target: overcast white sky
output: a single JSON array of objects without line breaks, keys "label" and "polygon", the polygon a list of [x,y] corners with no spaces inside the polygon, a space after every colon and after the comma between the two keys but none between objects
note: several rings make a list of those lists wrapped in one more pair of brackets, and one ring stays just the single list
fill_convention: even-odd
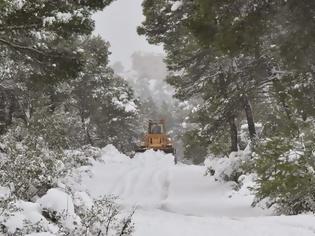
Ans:
[{"label": "overcast white sky", "polygon": [[126,69],[129,69],[131,64],[130,58],[133,52],[138,51],[144,51],[149,52],[162,53],[162,47],[154,46],[148,44],[144,37],[138,36],[136,30],[137,26],[141,23],[144,18],[142,14],[142,10],[141,6],[142,0],[117,0],[114,2],[102,12],[95,15],[94,18],[96,21],[96,33],[101,35],[104,39],[110,42],[111,46],[110,50],[112,53],[111,58],[111,65],[117,61],[121,61]]}]

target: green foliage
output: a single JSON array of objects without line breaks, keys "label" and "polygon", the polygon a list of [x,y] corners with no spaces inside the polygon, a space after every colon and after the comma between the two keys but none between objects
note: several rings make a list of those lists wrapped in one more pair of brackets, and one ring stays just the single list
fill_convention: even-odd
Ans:
[{"label": "green foliage", "polygon": [[[28,75],[28,70],[23,67],[19,66],[17,71],[13,70],[9,78],[3,78],[2,84],[9,84],[13,87],[5,95],[7,106],[2,111],[4,117],[11,117],[7,123],[8,127],[13,122],[13,118],[24,118],[25,122],[35,135],[41,135],[48,143],[49,147],[55,149],[65,149],[77,148],[83,145],[92,145],[100,147],[113,143],[122,151],[127,152],[131,151],[135,142],[138,103],[134,96],[133,92],[125,80],[115,75],[112,70],[108,67],[108,43],[99,37],[85,37],[74,42],[78,45],[85,62],[81,72],[73,79],[53,84],[49,83],[35,83],[19,76],[25,70]],[[4,63],[3,70],[7,67]],[[19,112],[24,116],[18,116]],[[12,85],[13,80],[16,84]]]},{"label": "green foliage", "polygon": [[216,133],[216,135],[209,135],[202,133],[200,129],[194,129],[185,132],[182,138],[184,149],[184,159],[192,160],[193,164],[202,164],[208,155],[221,156],[221,157],[225,156],[229,156],[230,151],[229,134],[229,130],[222,129],[220,134]]},{"label": "green foliage", "polygon": [[133,148],[137,115],[137,110],[138,104],[130,87],[124,79],[114,75],[113,71],[108,66],[108,44],[99,37],[91,37],[85,39],[82,43],[81,47],[86,58],[86,62],[83,72],[74,80],[70,81],[69,86],[71,89],[69,94],[70,98],[68,105],[78,113],[82,129],[82,136],[84,140],[83,145],[88,144],[103,147],[108,144],[115,144],[119,150],[126,152],[130,152]]},{"label": "green foliage", "polygon": [[77,44],[75,43],[76,39],[82,36],[91,34],[94,28],[94,22],[91,17],[94,12],[99,11],[112,2],[112,0],[88,1],[65,1],[57,2],[36,0],[24,1],[6,1],[2,1],[0,15],[0,34],[1,32],[0,42],[1,50],[7,50],[11,53],[8,56],[16,61],[19,61],[30,67],[29,76],[28,80],[47,83],[53,83],[60,80],[70,79],[77,76],[84,62]]},{"label": "green foliage", "polygon": [[254,204],[266,199],[268,208],[275,205],[275,209],[280,213],[285,214],[298,214],[310,211],[315,212],[315,194],[314,187],[315,179],[314,175],[315,171],[314,152],[315,148],[313,134],[314,127],[309,124],[302,128],[304,132],[297,139],[289,136],[275,136],[260,143],[254,152],[256,152],[253,167],[257,175],[256,200]]},{"label": "green foliage", "polygon": [[35,196],[44,194],[48,189],[56,185],[58,179],[63,173],[63,164],[62,160],[63,156],[58,152],[50,149],[46,141],[41,135],[33,135],[26,127],[13,127],[6,135],[1,138],[1,143],[4,145],[5,157],[1,159],[0,166],[1,177],[0,180],[0,186],[9,187],[13,195],[19,199],[30,200]]},{"label": "green foliage", "polygon": [[[262,36],[254,30],[263,30],[262,26],[257,28],[257,22],[253,21],[255,10],[251,8],[254,4],[249,1],[242,2],[220,1],[203,1],[183,1],[180,7],[174,10],[171,1],[146,1],[143,6],[146,19],[142,24],[140,33],[144,33],[152,43],[163,43],[167,54],[166,61],[171,74],[166,81],[175,88],[175,97],[183,101],[199,99],[200,103],[198,108],[199,118],[194,121],[200,125],[203,134],[210,140],[214,139],[219,140],[216,136],[220,134],[220,129],[225,129],[245,111],[251,139],[256,135],[255,126],[251,108],[251,102],[255,101],[255,96],[263,91],[270,68],[265,57],[258,57],[259,47],[255,41]],[[231,150],[236,150],[235,140],[237,125],[235,129],[229,128],[231,135]],[[238,22],[233,20],[241,14],[239,9],[245,9],[244,18]],[[265,4],[258,4],[257,8],[263,8]],[[159,12],[155,9],[163,9]]]},{"label": "green foliage", "polygon": [[208,145],[205,139],[199,135],[198,130],[193,130],[185,133],[183,139],[182,137],[184,148],[185,148],[184,153],[184,158],[192,160],[193,164],[199,164],[203,163],[204,160],[207,155],[207,147]]},{"label": "green foliage", "polygon": [[259,37],[265,32],[266,28],[264,20],[261,16],[263,14],[268,10],[268,3],[260,1],[255,1],[249,0],[240,2],[236,1],[222,0],[224,1],[208,0],[196,0],[195,9],[192,15],[188,20],[188,26],[195,36],[200,40],[202,45],[215,47],[226,54],[236,55],[240,53],[255,53],[257,49],[257,42],[259,41]]},{"label": "green foliage", "polygon": [[80,120],[74,116],[69,113],[65,112],[60,108],[52,113],[48,107],[41,107],[33,113],[31,118],[28,122],[28,129],[31,135],[36,136],[40,136],[46,141],[49,148],[55,150],[61,151],[65,149],[75,148],[79,147],[82,142],[82,137],[79,136],[84,134],[79,125]]},{"label": "green foliage", "polygon": [[221,130],[222,133],[218,134],[220,135],[215,136],[213,140],[211,140],[211,142],[208,147],[208,151],[209,153],[214,155],[215,156],[228,156],[231,150],[229,149],[231,148],[230,139],[229,134],[230,136],[229,130]]}]

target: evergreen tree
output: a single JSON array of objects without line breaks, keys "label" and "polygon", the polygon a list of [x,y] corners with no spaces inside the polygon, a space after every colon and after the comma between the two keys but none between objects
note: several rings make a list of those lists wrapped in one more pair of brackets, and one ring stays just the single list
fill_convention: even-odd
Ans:
[{"label": "evergreen tree", "polygon": [[135,100],[133,92],[125,80],[115,75],[112,69],[108,67],[108,44],[98,37],[88,38],[82,43],[82,50],[87,58],[85,66],[83,70],[77,78],[69,83],[72,90],[70,103],[78,112],[85,135],[85,144],[101,146],[108,144],[115,144],[120,150],[129,151],[133,148],[134,127],[136,123],[137,111],[137,101]]},{"label": "evergreen tree", "polygon": [[[179,8],[174,8],[175,2],[161,1],[157,2],[147,1],[144,4],[144,12],[147,17],[146,20],[138,30],[140,34],[146,34],[150,42],[155,43],[163,43],[167,52],[167,57],[166,61],[171,72],[171,76],[168,80],[170,84],[174,86],[176,90],[176,97],[185,100],[195,97],[201,98],[204,102],[200,107],[200,112],[208,114],[209,118],[208,124],[204,127],[209,130],[206,132],[214,135],[217,130],[228,124],[230,128],[231,138],[231,151],[238,150],[236,123],[236,118],[240,116],[240,111],[244,110],[247,118],[250,136],[252,140],[255,139],[256,132],[251,104],[251,101],[264,84],[266,76],[268,72],[268,66],[264,58],[258,59],[249,52],[245,54],[246,50],[241,48],[234,48],[231,53],[232,45],[231,41],[231,49],[225,49],[216,45],[219,43],[220,38],[209,37],[207,43],[204,42],[204,36],[202,32],[210,32],[212,28],[208,25],[208,30],[203,30],[201,24],[207,24],[207,21],[215,21],[216,15],[208,15],[203,16],[204,6],[195,2],[183,1]],[[223,5],[218,4],[213,4],[218,8]],[[163,8],[160,11],[155,10]],[[197,28],[197,32],[193,31]]]},{"label": "evergreen tree", "polygon": [[0,44],[1,50],[9,49],[9,56],[15,60],[20,60],[31,68],[30,79],[48,82],[72,77],[76,76],[82,63],[80,56],[80,52],[73,41],[82,35],[88,35],[94,30],[94,23],[91,17],[94,12],[101,10],[113,0],[87,1],[51,1],[45,0],[15,1],[1,0],[0,5],[1,12],[0,17],[1,21],[0,26]]}]

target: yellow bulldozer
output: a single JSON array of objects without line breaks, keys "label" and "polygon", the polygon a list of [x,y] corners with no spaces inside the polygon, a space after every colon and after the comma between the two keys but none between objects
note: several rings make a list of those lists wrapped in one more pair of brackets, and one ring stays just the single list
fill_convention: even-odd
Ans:
[{"label": "yellow bulldozer", "polygon": [[168,136],[166,132],[165,125],[165,120],[155,121],[150,120],[148,126],[148,130],[144,137],[142,142],[140,143],[142,144],[137,145],[135,151],[138,152],[145,152],[145,151],[150,149],[155,150],[155,151],[160,150],[166,153],[171,153],[175,155],[176,151],[173,144],[171,140]]}]

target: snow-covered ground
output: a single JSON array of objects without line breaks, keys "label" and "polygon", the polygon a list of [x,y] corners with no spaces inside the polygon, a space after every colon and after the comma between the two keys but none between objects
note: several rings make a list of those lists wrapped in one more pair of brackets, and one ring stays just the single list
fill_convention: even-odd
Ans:
[{"label": "snow-covered ground", "polygon": [[[315,235],[315,215],[285,216],[272,216],[270,211],[250,207],[253,197],[246,187],[251,184],[244,181],[243,187],[238,191],[233,190],[233,184],[216,181],[214,177],[205,175],[206,170],[205,166],[197,166],[181,164],[174,165],[173,155],[150,151],[142,154],[138,154],[132,159],[118,152],[113,146],[109,145],[101,151],[99,158],[90,159],[91,165],[78,168],[70,176],[60,180],[59,188],[52,189],[45,195],[34,203],[19,201],[14,205],[22,210],[9,217],[5,223],[11,233],[17,228],[22,228],[26,221],[30,224],[41,222],[41,232],[48,232],[39,234],[31,234],[27,236],[58,236],[58,226],[48,221],[42,214],[42,209],[52,209],[58,213],[65,213],[66,217],[61,219],[63,225],[70,229],[75,228],[74,222],[81,222],[73,208],[79,206],[88,208],[92,206],[93,200],[105,195],[112,195],[119,196],[119,202],[127,213],[136,205],[137,209],[133,219],[135,224],[134,236],[203,236],[207,235],[220,236],[308,236]],[[7,195],[7,189],[0,187],[0,195]],[[64,189],[71,189],[70,193]]]},{"label": "snow-covered ground", "polygon": [[[107,146],[103,151],[101,160],[94,161],[88,171],[78,169],[76,178],[70,177],[66,182],[78,191],[84,191],[94,198],[107,194],[120,196],[120,203],[127,209],[137,205],[137,210],[134,217],[136,230],[134,236],[165,236],[169,235],[176,236],[192,235],[197,236],[211,235],[218,236],[232,235],[253,236],[304,236],[315,235],[315,215],[285,216],[271,216],[270,212],[250,207],[253,198],[248,190],[244,189],[238,193],[234,191],[231,183],[220,183],[215,181],[213,177],[205,176],[205,167],[180,164],[174,166],[173,157],[159,152],[149,151],[143,154],[138,154],[132,159],[120,153],[112,146]],[[75,179],[80,179],[81,185],[76,183]]]}]

